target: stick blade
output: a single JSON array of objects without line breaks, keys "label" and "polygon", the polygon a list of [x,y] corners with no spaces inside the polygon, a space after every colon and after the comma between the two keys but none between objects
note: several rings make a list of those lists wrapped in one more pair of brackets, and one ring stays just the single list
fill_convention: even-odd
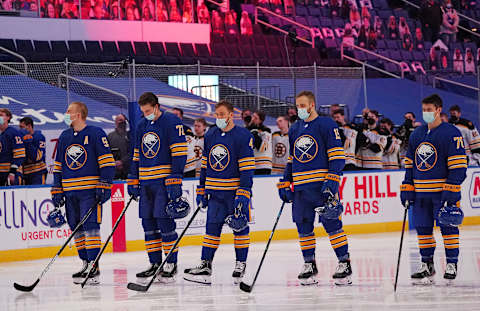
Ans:
[{"label": "stick blade", "polygon": [[149,287],[148,286],[135,283],[130,282],[129,284],[128,282],[127,288],[134,291],[141,292],[145,292],[147,291]]},{"label": "stick blade", "polygon": [[29,286],[25,286],[17,283],[14,283],[14,288],[19,291],[26,292],[31,292],[36,286],[39,282],[41,280],[37,279],[33,284]]},{"label": "stick blade", "polygon": [[239,286],[242,291],[249,293],[252,291],[253,287],[243,282],[241,282]]}]

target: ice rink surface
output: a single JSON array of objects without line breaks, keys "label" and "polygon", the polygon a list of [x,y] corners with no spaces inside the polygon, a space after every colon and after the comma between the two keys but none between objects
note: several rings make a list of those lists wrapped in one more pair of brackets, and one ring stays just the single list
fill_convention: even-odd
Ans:
[{"label": "ice rink surface", "polygon": [[[300,285],[297,279],[302,263],[298,242],[294,240],[273,242],[253,292],[249,294],[241,292],[232,282],[231,275],[234,265],[234,245],[222,245],[217,252],[213,265],[213,284],[209,286],[195,284],[182,280],[183,269],[195,265],[199,262],[201,246],[184,247],[180,249],[179,262],[180,272],[175,283],[166,285],[154,284],[147,293],[138,293],[126,289],[127,282],[136,281],[135,274],[148,266],[145,252],[105,254],[101,262],[101,285],[82,288],[72,283],[71,272],[79,269],[80,263],[76,257],[63,257],[58,259],[32,293],[17,292],[13,287],[13,281],[27,285],[32,283],[47,263],[48,259],[0,264],[0,310],[4,311],[101,310],[131,311],[152,310],[227,310],[231,311],[256,310],[412,310],[480,310],[480,226],[462,227],[461,234],[459,273],[454,285],[447,286],[443,278],[445,258],[441,234],[436,230],[437,249],[435,258],[436,282],[434,286],[414,286],[410,284],[409,274],[418,267],[419,259],[416,236],[412,230],[406,237],[402,258],[399,286],[395,295],[393,291],[393,281],[395,273],[400,233],[354,235],[349,237],[353,274],[352,286],[339,287],[334,285],[331,278],[337,263],[327,237],[317,238],[318,285],[305,287]],[[245,282],[250,283],[266,243],[254,243],[250,249]]]}]

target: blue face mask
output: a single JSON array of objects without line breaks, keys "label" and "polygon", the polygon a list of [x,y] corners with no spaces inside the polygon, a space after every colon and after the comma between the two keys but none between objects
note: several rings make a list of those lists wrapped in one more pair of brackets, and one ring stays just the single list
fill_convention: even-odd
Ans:
[{"label": "blue face mask", "polygon": [[0,126],[3,125],[4,125],[5,121],[3,117],[0,117]]},{"label": "blue face mask", "polygon": [[305,120],[309,118],[310,114],[307,110],[306,108],[299,108],[298,111],[298,117],[303,120]]},{"label": "blue face mask", "polygon": [[155,107],[153,111],[151,114],[150,114],[144,117],[146,118],[146,119],[150,121],[154,120],[155,116]]},{"label": "blue face mask", "polygon": [[426,123],[430,123],[434,122],[435,118],[435,112],[423,112],[422,115],[423,119]]},{"label": "blue face mask", "polygon": [[66,113],[64,115],[64,121],[67,126],[71,126],[71,125],[73,121],[72,119],[71,121],[71,115]]},{"label": "blue face mask", "polygon": [[228,124],[227,119],[221,119],[217,118],[216,121],[216,126],[221,129],[222,129],[226,128]]}]

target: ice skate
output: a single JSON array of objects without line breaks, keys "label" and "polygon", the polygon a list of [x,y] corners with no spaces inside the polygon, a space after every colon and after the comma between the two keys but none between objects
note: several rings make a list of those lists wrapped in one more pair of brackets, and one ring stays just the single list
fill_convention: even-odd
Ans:
[{"label": "ice skate", "polygon": [[311,262],[305,262],[302,268],[302,270],[298,276],[299,282],[303,285],[310,285],[315,284],[318,282],[315,276],[319,273],[318,272],[315,260]]},{"label": "ice skate", "polygon": [[185,269],[184,272],[184,279],[188,281],[204,284],[210,285],[211,283],[212,266],[211,261],[206,260],[202,260],[200,264],[197,267]]},{"label": "ice skate", "polygon": [[236,261],[235,267],[233,272],[232,275],[233,280],[236,285],[240,283],[245,273],[246,266],[246,262]]},{"label": "ice skate", "polygon": [[337,266],[336,270],[333,276],[332,276],[336,285],[348,285],[352,284],[351,275],[352,275],[352,271],[351,267],[350,260],[346,260],[348,261],[340,261]]},{"label": "ice skate", "polygon": [[412,283],[415,285],[430,285],[434,283],[434,278],[435,272],[434,265],[433,261],[431,262],[422,262],[419,268],[416,272],[411,275]]}]

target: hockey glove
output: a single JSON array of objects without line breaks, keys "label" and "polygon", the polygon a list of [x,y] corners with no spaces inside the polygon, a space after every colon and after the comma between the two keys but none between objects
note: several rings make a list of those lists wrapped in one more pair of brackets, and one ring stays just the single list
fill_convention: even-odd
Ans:
[{"label": "hockey glove", "polygon": [[248,215],[249,208],[251,197],[251,190],[247,188],[240,188],[238,189],[237,189],[235,198],[234,203],[234,207],[237,208],[241,203],[242,208],[242,212],[246,215]]},{"label": "hockey glove", "polygon": [[400,195],[401,203],[404,207],[408,208],[407,203],[408,200],[410,206],[411,205],[414,204],[415,198],[415,189],[413,185],[407,183],[403,183],[400,187]]},{"label": "hockey glove", "polygon": [[139,181],[138,179],[134,179],[130,177],[128,177],[127,180],[127,190],[129,195],[137,202],[140,196],[140,188]]},{"label": "hockey glove", "polygon": [[441,196],[442,207],[446,201],[447,205],[456,205],[461,199],[461,186],[459,185],[448,184],[444,184],[443,189]]},{"label": "hockey glove", "polygon": [[61,209],[59,207],[55,207],[53,210],[48,213],[47,218],[46,217],[47,222],[51,228],[58,228],[62,226],[66,223],[65,218],[62,213]]},{"label": "hockey glove", "polygon": [[181,197],[182,193],[182,179],[180,175],[170,175],[169,177],[165,179],[165,184],[168,197],[169,200],[175,200]]},{"label": "hockey glove", "polygon": [[208,200],[207,195],[205,192],[205,188],[206,187],[198,185],[196,191],[196,202],[197,206],[201,206],[204,209],[206,209],[208,204]]},{"label": "hockey glove", "polygon": [[329,200],[333,199],[334,195],[338,193],[340,178],[340,176],[333,174],[327,174],[327,175],[323,183],[321,191],[321,196],[322,204],[324,204]]},{"label": "hockey glove", "polygon": [[111,190],[112,184],[104,181],[100,181],[96,186],[96,200],[100,205],[103,204],[109,200],[111,196]]},{"label": "hockey glove", "polygon": [[51,194],[53,203],[56,208],[58,208],[64,205],[65,203],[65,196],[62,187],[55,187],[55,186],[51,188]]},{"label": "hockey glove", "polygon": [[277,184],[278,192],[280,197],[283,202],[287,203],[291,203],[293,200],[293,192],[292,192],[290,187],[291,183],[288,181],[283,180],[285,179],[280,179],[280,180]]},{"label": "hockey glove", "polygon": [[7,179],[7,186],[21,185],[19,184],[21,184],[22,176],[23,176],[21,171],[20,171],[16,165],[11,165]]}]

